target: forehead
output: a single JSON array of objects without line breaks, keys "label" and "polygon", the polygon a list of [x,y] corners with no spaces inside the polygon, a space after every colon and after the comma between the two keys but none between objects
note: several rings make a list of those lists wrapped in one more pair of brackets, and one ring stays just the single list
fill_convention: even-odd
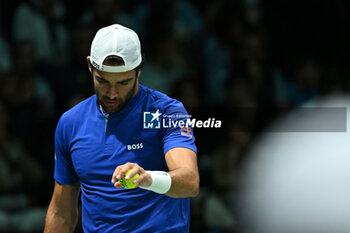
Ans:
[{"label": "forehead", "polygon": [[93,76],[96,77],[102,78],[108,81],[113,82],[117,82],[125,80],[131,78],[135,77],[135,71],[133,70],[125,72],[108,72],[102,71],[95,69],[93,71]]}]

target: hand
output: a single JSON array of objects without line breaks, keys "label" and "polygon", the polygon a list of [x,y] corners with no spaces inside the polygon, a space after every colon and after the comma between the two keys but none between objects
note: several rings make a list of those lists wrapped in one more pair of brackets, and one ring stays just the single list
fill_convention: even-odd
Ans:
[{"label": "hand", "polygon": [[131,170],[132,169],[125,178],[127,180],[131,179],[134,175],[138,173],[139,177],[133,181],[133,183],[137,183],[142,186],[144,187],[148,187],[152,184],[152,179],[150,175],[141,167],[137,164],[128,162],[128,163],[118,166],[113,173],[111,182],[113,183],[116,188],[122,188],[121,184],[120,184],[119,180],[123,178],[127,171]]}]

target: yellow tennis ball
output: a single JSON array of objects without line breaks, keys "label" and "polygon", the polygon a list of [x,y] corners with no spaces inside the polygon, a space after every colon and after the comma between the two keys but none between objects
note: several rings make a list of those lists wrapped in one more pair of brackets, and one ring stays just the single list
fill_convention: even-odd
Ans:
[{"label": "yellow tennis ball", "polygon": [[127,180],[125,178],[132,169],[128,170],[130,171],[127,171],[123,178],[119,181],[122,187],[126,188],[127,189],[132,189],[137,187],[138,185],[138,183],[134,184],[133,181],[139,177],[139,175],[137,172],[131,179]]}]

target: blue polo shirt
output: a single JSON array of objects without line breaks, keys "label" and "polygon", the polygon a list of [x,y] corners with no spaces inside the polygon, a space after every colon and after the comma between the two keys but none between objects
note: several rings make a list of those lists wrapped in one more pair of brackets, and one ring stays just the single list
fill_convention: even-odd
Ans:
[{"label": "blue polo shirt", "polygon": [[189,198],[172,198],[150,191],[138,188],[134,189],[116,189],[111,182],[112,175],[116,167],[128,162],[137,163],[146,170],[159,170],[168,171],[165,159],[165,155],[171,148],[182,147],[188,148],[196,152],[192,130],[188,128],[186,130],[178,126],[155,128],[147,128],[145,122],[160,123],[161,119],[150,119],[145,114],[150,114],[157,110],[165,116],[179,116],[176,120],[186,119],[187,112],[180,102],[154,90],[139,85],[139,91],[120,112],[110,114],[107,121],[98,107],[96,95],[91,96],[63,114],[57,126],[55,136],[55,164],[54,179],[61,184],[73,184],[80,181],[81,185],[82,215],[83,230],[90,233],[95,232],[125,232],[180,233],[189,232],[189,212],[190,205]]}]

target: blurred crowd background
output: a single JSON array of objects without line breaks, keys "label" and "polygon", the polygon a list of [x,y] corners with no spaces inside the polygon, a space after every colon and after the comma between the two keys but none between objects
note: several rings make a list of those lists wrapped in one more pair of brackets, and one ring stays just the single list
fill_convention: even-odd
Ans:
[{"label": "blurred crowd background", "polygon": [[[252,141],[270,122],[312,98],[332,93],[345,93],[349,91],[350,61],[350,2],[343,0],[278,1],[244,0],[157,0],[151,1],[93,0],[79,1],[57,0],[2,0],[0,4],[0,203],[0,232],[40,232],[53,189],[54,133],[57,122],[61,114],[80,101],[93,94],[92,78],[87,68],[86,57],[90,52],[90,46],[94,35],[99,28],[116,23],[132,28],[139,34],[145,59],[145,64],[140,80],[141,84],[156,89],[182,101],[191,115],[199,117],[212,117],[223,120],[223,129],[203,129],[195,130],[201,180],[200,196],[192,199],[191,233],[210,233],[245,232],[237,216],[234,196],[237,189],[237,172]],[[82,232],[79,226],[75,232]]]}]

